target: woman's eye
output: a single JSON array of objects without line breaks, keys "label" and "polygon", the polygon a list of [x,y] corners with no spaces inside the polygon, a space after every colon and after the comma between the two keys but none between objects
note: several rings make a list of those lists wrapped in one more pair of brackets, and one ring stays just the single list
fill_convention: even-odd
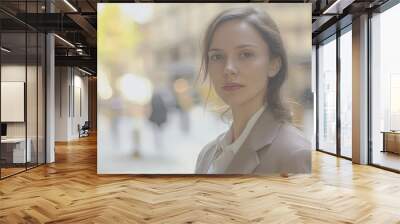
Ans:
[{"label": "woman's eye", "polygon": [[250,52],[241,52],[239,56],[239,57],[244,59],[253,57],[254,55],[254,53]]},{"label": "woman's eye", "polygon": [[223,60],[223,55],[219,54],[213,54],[215,55],[211,55],[210,58],[211,61],[218,61]]}]

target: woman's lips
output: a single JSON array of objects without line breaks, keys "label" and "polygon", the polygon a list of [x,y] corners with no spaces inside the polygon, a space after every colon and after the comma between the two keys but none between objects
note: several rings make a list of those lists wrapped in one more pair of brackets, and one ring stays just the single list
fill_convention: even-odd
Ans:
[{"label": "woman's lips", "polygon": [[225,91],[234,91],[239,89],[245,86],[238,84],[227,84],[222,87]]}]

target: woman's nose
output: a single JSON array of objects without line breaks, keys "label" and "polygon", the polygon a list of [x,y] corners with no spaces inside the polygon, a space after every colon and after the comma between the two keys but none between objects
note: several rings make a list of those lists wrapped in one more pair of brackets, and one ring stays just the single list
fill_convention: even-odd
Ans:
[{"label": "woman's nose", "polygon": [[227,75],[237,75],[238,72],[234,62],[232,59],[227,59],[224,70],[224,74]]}]

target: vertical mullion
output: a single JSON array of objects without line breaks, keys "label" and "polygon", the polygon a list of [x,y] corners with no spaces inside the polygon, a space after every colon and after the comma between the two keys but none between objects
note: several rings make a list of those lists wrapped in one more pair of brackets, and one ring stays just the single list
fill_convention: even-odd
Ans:
[{"label": "vertical mullion", "polygon": [[371,60],[372,52],[372,33],[371,26],[372,12],[368,10],[367,29],[367,45],[368,49],[367,58],[367,102],[367,120],[368,118],[367,127],[367,135],[368,146],[367,144],[368,150],[368,157],[367,155],[368,164],[373,164],[373,159],[372,138],[372,95],[371,97],[372,91],[372,82],[371,84],[372,78],[372,72],[371,74],[372,68]]},{"label": "vertical mullion", "polygon": [[[36,151],[36,166],[38,166],[39,162],[39,137],[38,139],[39,131],[39,92],[38,88],[39,88],[38,82],[39,72],[38,74],[39,58],[39,34],[37,29],[36,34],[36,60],[37,58],[36,65],[36,116]],[[36,12],[38,15],[39,11],[39,7],[38,9],[39,1],[37,0],[36,3]]]},{"label": "vertical mullion", "polygon": [[62,78],[64,75],[63,70],[60,69],[61,71],[58,76],[59,84],[59,99],[60,97],[59,102],[60,102],[59,105],[60,119],[62,116]]},{"label": "vertical mullion", "polygon": [[336,152],[337,156],[341,157],[341,116],[340,111],[341,113],[340,103],[341,98],[340,93],[341,93],[340,88],[341,78],[341,74],[340,53],[340,37],[341,33],[339,29],[340,28],[337,28],[336,35]]},{"label": "vertical mullion", "polygon": [[[1,71],[2,63],[2,54],[0,51],[0,124],[2,124],[1,119],[1,109],[2,111],[1,104],[1,83],[2,75]],[[2,176],[1,171],[2,169],[1,154],[2,148],[0,143],[0,179],[2,179]],[[2,45],[2,34],[1,29],[2,31],[1,27],[2,29],[2,23],[0,23],[0,48]]]},{"label": "vertical mullion", "polygon": [[[44,34],[44,57],[43,55],[44,61],[44,137],[43,135],[44,141],[44,163],[47,163],[47,119],[47,75],[47,41],[48,34],[46,31]],[[47,6],[46,4],[45,8],[46,14],[47,12]],[[43,68],[42,70],[42,78],[43,76]],[[43,83],[43,78],[42,81]]]},{"label": "vertical mullion", "polygon": [[319,149],[319,44],[317,44],[316,47],[316,67],[316,109],[315,107],[316,113],[316,149]]},{"label": "vertical mullion", "polygon": [[[48,77],[47,66],[47,46],[48,40],[47,42],[48,35],[47,31],[45,31],[44,36],[44,82],[44,137],[43,135],[44,141],[44,163],[47,163],[47,117],[47,81]],[[46,1],[44,2],[45,6],[45,13],[48,13],[48,7],[49,3]],[[42,78],[43,76],[43,68],[42,70]]]},{"label": "vertical mullion", "polygon": [[[27,170],[27,149],[28,145],[27,140],[27,126],[28,122],[27,115],[27,90],[28,86],[27,84],[28,80],[27,76],[28,70],[28,49],[27,51],[28,45],[28,27],[26,22],[25,25],[25,86],[24,91],[25,91],[24,95],[25,95],[24,105],[25,109],[24,107],[25,128],[25,170]],[[27,21],[27,0],[25,0],[25,21]]]},{"label": "vertical mullion", "polygon": [[71,67],[67,67],[67,69],[68,73],[68,79],[67,77],[68,85],[68,117],[71,117],[71,71],[69,70],[68,69],[69,68]]},{"label": "vertical mullion", "polygon": [[74,106],[74,69],[75,68],[71,67],[71,106],[72,110],[71,111],[72,115],[72,119],[74,119],[75,115]]}]

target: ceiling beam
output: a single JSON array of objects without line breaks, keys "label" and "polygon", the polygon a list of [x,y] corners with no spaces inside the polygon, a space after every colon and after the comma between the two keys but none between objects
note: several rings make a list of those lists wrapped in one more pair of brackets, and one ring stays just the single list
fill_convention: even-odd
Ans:
[{"label": "ceiling beam", "polygon": [[345,8],[346,8],[354,2],[356,0],[337,0],[333,2],[325,9],[324,9],[322,13],[325,14],[342,14]]},{"label": "ceiling beam", "polygon": [[95,39],[97,35],[97,33],[96,28],[95,28],[88,22],[86,18],[79,14],[67,14],[67,16],[83,29],[90,37]]},{"label": "ceiling beam", "polygon": [[58,66],[62,66],[81,67],[85,67],[89,68],[93,71],[96,71],[97,61],[97,59],[93,57],[87,56],[55,56],[55,65]]}]

